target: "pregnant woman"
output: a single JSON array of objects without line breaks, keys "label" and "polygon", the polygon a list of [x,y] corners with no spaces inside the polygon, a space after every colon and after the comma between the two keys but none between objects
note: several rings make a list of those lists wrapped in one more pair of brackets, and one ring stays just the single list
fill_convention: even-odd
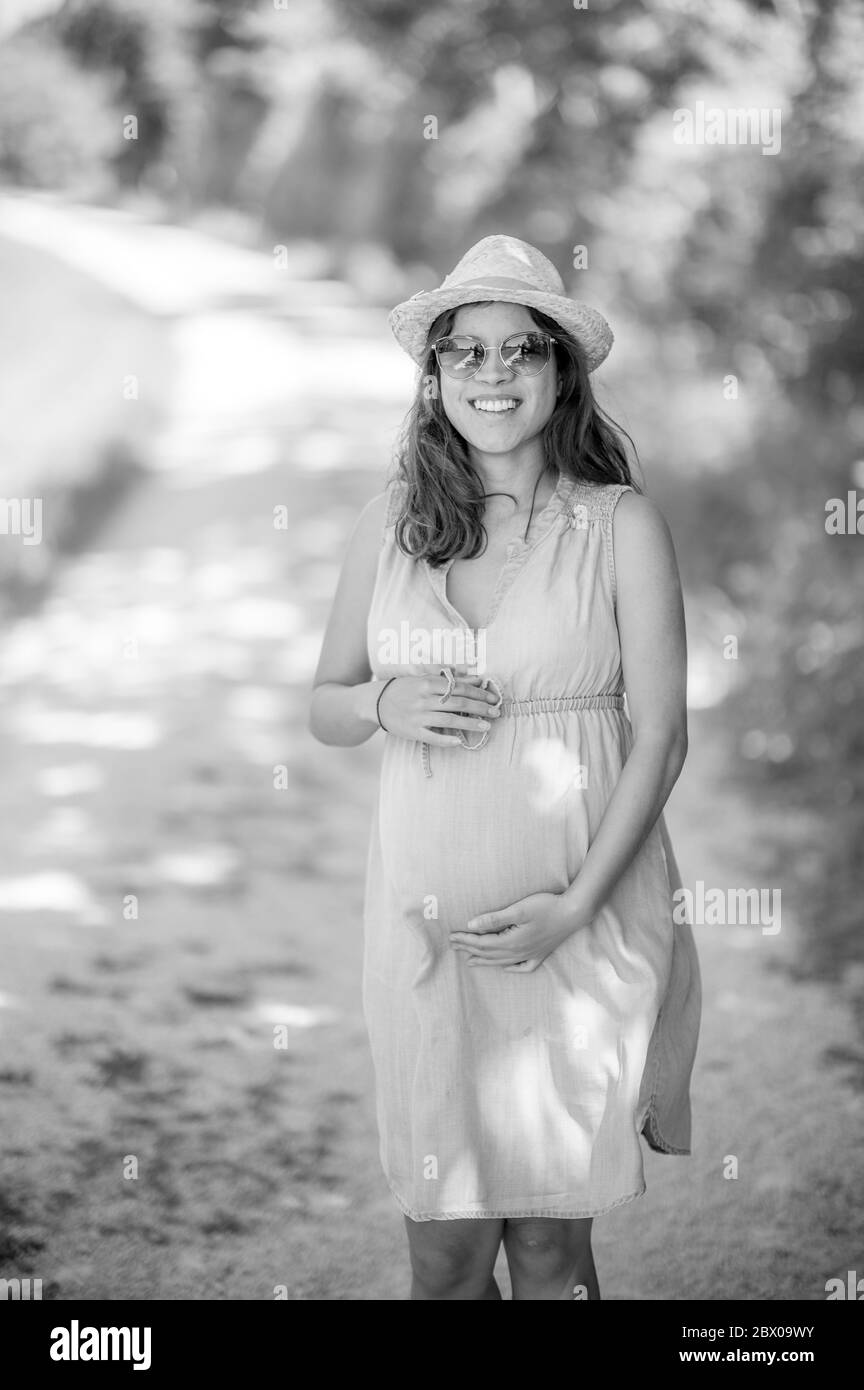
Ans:
[{"label": "pregnant woman", "polygon": [[310,728],[324,744],[356,745],[384,729],[381,781],[369,852],[365,907],[364,1007],[375,1065],[381,1162],[408,1229],[414,1299],[499,1300],[494,1268],[503,1241],[515,1300],[599,1298],[591,1245],[592,1219],[645,1192],[640,1134],[659,1153],[690,1153],[689,1087],[699,1024],[699,973],[690,926],[672,921],[679,874],[661,813],[686,755],[685,636],[677,566],[668,530],[656,507],[634,486],[620,434],[594,402],[589,375],[609,353],[613,335],[601,313],[567,297],[555,267],[536,249],[509,236],[491,236],[472,247],[438,289],[416,295],[392,311],[390,327],[421,370],[392,482],[361,514],[349,545],[315,680]]}]

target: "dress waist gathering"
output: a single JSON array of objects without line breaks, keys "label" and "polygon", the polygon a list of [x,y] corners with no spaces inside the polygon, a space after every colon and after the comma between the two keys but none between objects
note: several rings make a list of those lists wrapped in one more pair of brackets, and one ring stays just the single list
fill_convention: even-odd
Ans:
[{"label": "dress waist gathering", "polygon": [[[524,700],[505,699],[498,683],[493,677],[486,677],[483,686],[494,690],[501,716],[524,717],[546,713],[560,713],[573,712],[589,709],[625,709],[625,696],[619,693],[604,693],[529,698]],[[483,733],[477,743],[471,743],[466,732],[460,729],[458,736],[463,747],[468,751],[478,751],[485,746],[489,735],[488,730]],[[421,758],[424,776],[428,778],[432,776],[430,744],[424,741],[421,745]],[[449,699],[455,678],[452,668],[442,667],[438,673],[448,678],[448,688],[442,699],[442,706]]]},{"label": "dress waist gathering", "polygon": [[603,709],[625,709],[624,695],[602,693],[570,696],[542,697],[523,700],[504,700],[501,705],[501,715],[527,716],[543,713],[551,713],[594,708]]}]

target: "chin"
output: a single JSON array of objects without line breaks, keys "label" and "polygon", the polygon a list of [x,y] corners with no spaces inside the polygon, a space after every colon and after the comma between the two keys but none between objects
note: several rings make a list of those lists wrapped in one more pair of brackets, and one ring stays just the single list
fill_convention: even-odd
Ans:
[{"label": "chin", "polygon": [[520,428],[508,427],[496,429],[480,429],[473,427],[473,422],[469,421],[464,427],[458,423],[454,426],[462,436],[466,443],[479,451],[490,455],[512,453],[539,435],[541,431],[524,427],[520,421]]},{"label": "chin", "polygon": [[478,439],[466,438],[466,442],[479,453],[492,456],[500,454],[508,455],[513,453],[524,445],[529,440],[520,437],[507,440],[491,441],[487,439]]},{"label": "chin", "polygon": [[467,443],[486,453],[508,452],[524,443],[539,432],[525,420],[510,420],[491,423],[476,419],[473,412],[469,406],[468,411],[460,411],[448,416],[450,422]]}]

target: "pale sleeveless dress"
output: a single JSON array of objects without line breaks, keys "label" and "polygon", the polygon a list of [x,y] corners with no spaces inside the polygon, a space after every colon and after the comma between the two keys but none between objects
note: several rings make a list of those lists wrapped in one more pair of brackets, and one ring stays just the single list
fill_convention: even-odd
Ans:
[{"label": "pale sleeveless dress", "polygon": [[[447,941],[472,918],[541,891],[562,893],[576,877],[631,748],[616,621],[612,516],[624,486],[579,483],[561,476],[528,541],[511,543],[485,623],[485,671],[503,695],[502,713],[481,749],[427,745],[385,734],[379,796],[372,826],[365,899],[363,1003],[375,1067],[381,1162],[399,1209],[414,1219],[596,1216],[645,1191],[640,1132],[660,1152],[690,1153],[689,1085],[699,1027],[699,973],[690,926],[673,924],[672,890],[681,884],[662,817],[592,923],[572,935],[532,973],[471,966]],[[406,557],[394,543],[400,484],[393,482],[368,623],[369,660],[375,679],[441,670],[431,650],[397,651],[392,637],[469,629],[446,596],[446,570]]]}]

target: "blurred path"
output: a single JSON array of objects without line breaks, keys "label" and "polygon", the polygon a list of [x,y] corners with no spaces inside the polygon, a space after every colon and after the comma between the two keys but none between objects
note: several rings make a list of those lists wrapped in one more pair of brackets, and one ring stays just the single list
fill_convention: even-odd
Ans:
[{"label": "blurred path", "polygon": [[296,316],[304,312],[315,319],[335,306],[359,307],[350,288],[343,282],[314,278],[312,251],[285,247],[277,258],[190,229],[143,219],[126,210],[71,203],[56,194],[21,193],[11,189],[0,193],[0,227],[4,236],[55,257],[151,314],[174,316],[213,308],[216,304],[258,306],[275,313],[282,308]]},{"label": "blurred path", "polygon": [[[321,749],[305,731],[308,686],[347,534],[360,507],[380,487],[411,376],[382,323],[337,293],[319,314],[313,285],[295,316],[281,292],[229,307],[217,271],[183,301],[200,246],[196,234],[173,231],[158,253],[177,295],[172,333],[176,390],[144,483],[111,519],[94,551],[71,561],[43,611],[5,631],[0,642],[0,833],[4,850],[0,895],[3,1150],[0,1156],[0,1277],[39,1276],[53,1298],[270,1298],[284,1284],[291,1299],[402,1299],[407,1284],[401,1220],[378,1169],[369,1059],[360,1005],[361,902],[366,849],[379,748]],[[705,978],[706,1020],[696,1082],[696,1156],[691,1160],[648,1157],[648,1195],[597,1224],[600,1278],[612,1298],[821,1298],[826,1278],[862,1266],[861,1218],[855,1198],[862,1100],[822,1058],[854,1045],[845,1004],[821,986],[790,986],[779,967],[795,955],[795,924],[785,915],[778,937],[750,928],[697,928]],[[692,753],[668,814],[686,883],[744,886],[754,818],[729,787],[709,712],[693,716]],[[75,221],[78,264],[120,282],[143,259],[150,231],[111,222],[114,251],[86,249],[90,214]],[[726,1156],[738,1157],[738,1180],[723,1179]]]}]

